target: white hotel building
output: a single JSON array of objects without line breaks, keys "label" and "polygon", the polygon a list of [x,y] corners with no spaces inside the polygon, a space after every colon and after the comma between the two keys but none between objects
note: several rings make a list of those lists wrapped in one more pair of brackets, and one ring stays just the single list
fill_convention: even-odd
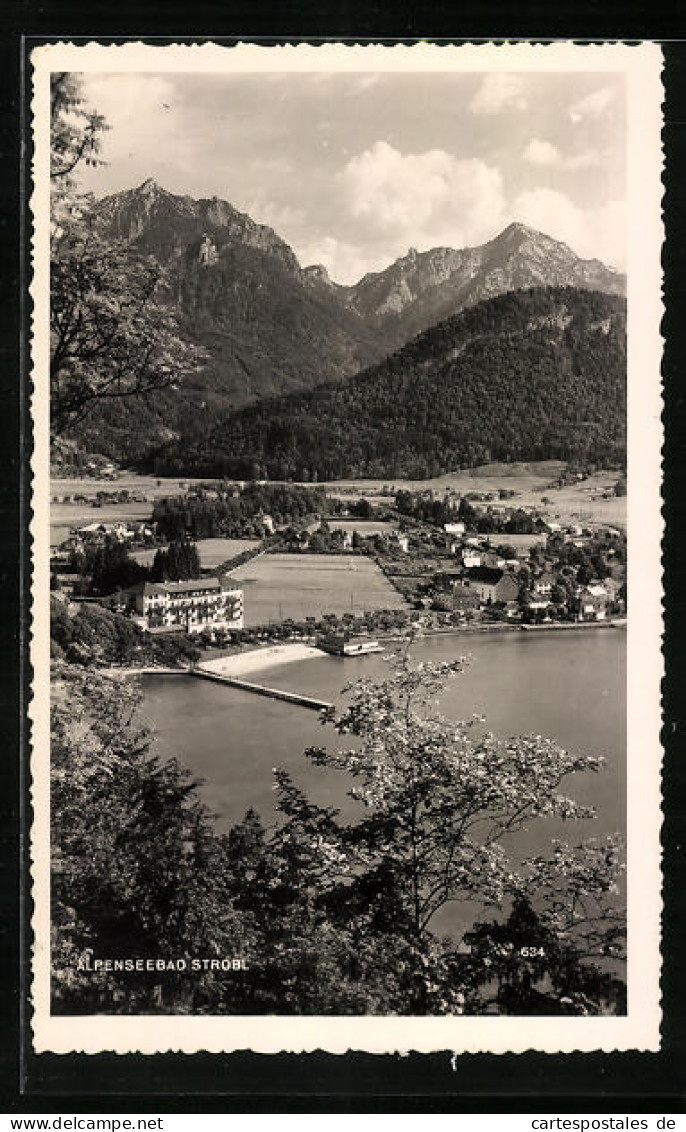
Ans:
[{"label": "white hotel building", "polygon": [[134,586],[130,592],[134,601],[135,619],[144,629],[179,629],[189,633],[196,633],[208,629],[243,629],[243,591],[232,578],[213,576],[178,582],[144,583]]}]

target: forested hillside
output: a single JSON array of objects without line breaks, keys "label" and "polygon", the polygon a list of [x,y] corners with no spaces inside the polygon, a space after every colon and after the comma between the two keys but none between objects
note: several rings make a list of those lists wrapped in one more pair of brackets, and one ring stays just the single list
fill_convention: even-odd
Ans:
[{"label": "forested hillside", "polygon": [[358,475],[427,477],[489,461],[560,459],[610,464],[623,462],[625,447],[626,304],[621,297],[564,287],[511,292],[487,301],[437,325],[382,363],[341,384],[328,384],[309,391],[266,400],[203,426],[191,421],[182,441],[162,446],[151,462],[157,472],[303,480],[308,481]]},{"label": "forested hillside", "polygon": [[[367,275],[351,288],[334,284],[320,265],[301,267],[292,249],[271,229],[219,199],[176,196],[148,179],[141,186],[96,201],[86,220],[120,266],[95,288],[109,294],[111,282],[145,260],[160,276],[155,299],[172,320],[186,353],[203,357],[200,366],[173,366],[172,379],[149,395],[110,398],[92,406],[69,432],[82,450],[103,453],[126,465],[136,464],[167,443],[184,443],[189,420],[203,433],[222,413],[238,411],[249,403],[347,379],[382,359],[431,326],[497,294],[526,287],[567,285],[613,292],[624,289],[624,277],[595,260],[581,260],[565,244],[516,223],[481,247],[410,252],[381,272]],[[53,288],[53,307],[60,307]],[[66,306],[75,305],[68,292]]]},{"label": "forested hillside", "polygon": [[91,219],[100,237],[130,247],[132,256],[144,254],[163,267],[165,283],[162,295],[177,318],[186,341],[205,350],[205,363],[198,372],[180,373],[172,386],[149,397],[109,402],[96,408],[73,433],[83,447],[109,455],[124,463],[135,462],[154,445],[180,435],[189,415],[199,416],[239,407],[257,399],[344,378],[387,355],[384,333],[366,325],[362,317],[339,300],[334,288],[313,281],[312,274],[302,271],[291,248],[273,232],[221,200],[194,200],[169,193],[150,180],[137,188],[98,201]]}]

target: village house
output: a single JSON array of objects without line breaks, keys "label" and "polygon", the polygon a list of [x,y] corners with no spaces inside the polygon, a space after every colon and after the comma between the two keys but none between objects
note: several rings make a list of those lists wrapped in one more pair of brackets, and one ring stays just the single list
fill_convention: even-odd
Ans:
[{"label": "village house", "polygon": [[481,566],[490,568],[503,570],[506,566],[506,560],[494,551],[488,550],[482,557]]},{"label": "village house", "polygon": [[533,580],[531,587],[534,594],[547,597],[549,598],[555,585],[555,578],[553,574],[547,571],[542,574]]},{"label": "village house", "polygon": [[479,596],[482,602],[488,604],[504,604],[517,599],[519,588],[515,578],[503,569],[480,566],[474,569],[466,570],[463,579],[464,583],[472,588]]},{"label": "village house", "polygon": [[540,595],[531,595],[527,600],[525,606],[526,614],[534,621],[542,619],[547,612],[550,603],[546,598]]},{"label": "village house", "polygon": [[137,584],[128,591],[133,607],[135,620],[145,629],[172,629],[195,633],[208,629],[243,629],[243,591],[229,576],[215,576],[184,581],[155,583],[145,582]]},{"label": "village house", "polygon": [[578,621],[599,621],[606,620],[608,599],[608,591],[604,586],[597,583],[592,583],[587,586],[579,588],[576,595],[576,617]]},{"label": "village house", "polygon": [[84,544],[98,544],[103,542],[108,535],[121,543],[134,537],[134,531],[125,522],[105,523],[92,522],[76,529],[74,534]]},{"label": "village house", "polygon": [[464,534],[466,528],[464,522],[452,522],[444,524],[444,530],[446,534],[460,536]]},{"label": "village house", "polygon": [[463,548],[461,555],[461,561],[465,569],[474,569],[481,566],[483,563],[483,556],[481,551],[471,548]]}]

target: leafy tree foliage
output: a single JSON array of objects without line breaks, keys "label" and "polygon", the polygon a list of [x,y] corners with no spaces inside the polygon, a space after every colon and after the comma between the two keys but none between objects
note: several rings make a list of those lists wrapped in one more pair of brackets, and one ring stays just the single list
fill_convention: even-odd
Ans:
[{"label": "leafy tree foliage", "polygon": [[[349,689],[353,695],[345,711],[329,720],[341,736],[352,736],[357,742],[334,753],[318,747],[305,752],[316,765],[337,767],[353,778],[352,796],[362,803],[369,815],[356,825],[338,832],[331,824],[327,837],[322,829],[324,851],[340,854],[341,866],[355,879],[360,868],[367,874],[382,868],[391,874],[398,900],[413,934],[419,938],[445,903],[475,897],[498,906],[516,883],[514,867],[502,843],[539,815],[556,816],[571,820],[592,814],[558,789],[564,781],[581,771],[597,771],[602,763],[598,758],[570,754],[548,739],[529,737],[503,741],[488,733],[477,733],[478,719],[456,724],[440,716],[434,704],[448,678],[462,670],[463,660],[413,665],[406,650],[390,660],[391,676],[377,684],[364,677]],[[279,777],[280,803],[287,813],[292,811],[290,779],[284,774]]]},{"label": "leafy tree foliage", "polygon": [[51,160],[50,173],[54,195],[61,199],[74,189],[75,183],[74,172],[81,163],[89,165],[102,164],[98,157],[101,149],[101,135],[108,127],[103,117],[96,112],[85,108],[78,77],[68,72],[55,72],[51,77]]},{"label": "leafy tree foliage", "polygon": [[[319,748],[308,753],[316,764],[343,769],[366,813],[360,821],[343,824],[336,809],[314,805],[283,770],[276,773],[278,822],[267,829],[252,811],[224,837],[216,833],[188,772],[156,756],[135,718],[136,692],[113,678],[60,665],[53,694],[53,998],[57,1012],[160,1012],[373,1014],[518,1013],[596,1013],[623,1010],[622,983],[604,963],[621,961],[623,923],[615,893],[620,851],[613,839],[576,848],[555,843],[551,858],[538,857],[515,866],[503,844],[509,835],[540,815],[582,816],[588,812],[558,791],[567,776],[597,767],[598,760],[574,757],[541,738],[502,741],[441,719],[432,705],[445,680],[463,667],[461,662],[415,666],[403,655],[380,686],[358,681],[347,709],[331,719],[347,746],[331,755]],[[89,957],[134,954],[172,957],[240,955],[249,968],[238,977],[214,972],[136,976],[82,970]],[[476,925],[463,942],[433,934],[430,922],[446,901],[473,900],[498,910],[512,905],[509,919]]]},{"label": "leafy tree foliage", "polygon": [[144,632],[127,617],[96,603],[80,604],[76,613],[72,616],[63,602],[56,598],[51,598],[51,656],[55,662],[65,660],[72,664],[91,668],[112,665],[138,666],[151,664],[166,665],[185,664],[198,658],[199,650],[181,633],[154,635]]},{"label": "leafy tree foliage", "polygon": [[126,588],[149,578],[149,571],[132,558],[125,543],[111,536],[107,536],[101,545],[89,546],[73,551],[70,557],[70,568],[80,574],[82,581],[81,592],[96,595],[107,595]]},{"label": "leafy tree foliage", "polygon": [[[464,938],[471,951],[462,968],[463,977],[468,971],[477,994],[473,998],[467,993],[473,1008],[480,1013],[490,1004],[500,1013],[519,1015],[595,1015],[603,1013],[626,1014],[626,985],[609,967],[603,968],[596,962],[590,962],[584,947],[573,934],[559,932],[548,926],[525,896],[517,895],[508,920],[476,924]],[[616,954],[620,953],[619,941],[616,946]]]},{"label": "leafy tree foliage", "polygon": [[53,686],[51,813],[54,850],[52,897],[54,999],[57,1011],[152,1008],[181,1010],[185,1005],[198,1007],[211,993],[217,974],[165,976],[164,991],[160,979],[129,976],[128,987],[106,973],[91,975],[78,968],[94,953],[114,958],[133,955],[178,956],[187,954],[214,956],[218,947],[238,955],[246,948],[245,926],[233,912],[221,842],[214,836],[207,813],[199,800],[192,776],[173,761],[160,761],[150,750],[148,736],[135,724],[136,692],[122,683],[94,673],[84,674],[65,669]]},{"label": "leafy tree foliage", "polygon": [[51,92],[51,173],[56,189],[53,214],[50,323],[51,339],[50,382],[52,435],[56,437],[75,425],[99,403],[147,394],[181,380],[184,375],[197,369],[205,355],[180,335],[178,320],[163,296],[164,272],[154,259],[133,253],[126,242],[107,240],[88,219],[89,202],[75,193],[75,174],[79,163],[96,161],[105,122],[96,112],[84,110],[77,76],[60,74],[53,77]]},{"label": "leafy tree foliage", "polygon": [[200,576],[200,561],[197,547],[186,539],[172,542],[166,550],[160,549],[156,552],[151,572],[152,580],[158,582],[168,580],[175,581],[192,579]]}]

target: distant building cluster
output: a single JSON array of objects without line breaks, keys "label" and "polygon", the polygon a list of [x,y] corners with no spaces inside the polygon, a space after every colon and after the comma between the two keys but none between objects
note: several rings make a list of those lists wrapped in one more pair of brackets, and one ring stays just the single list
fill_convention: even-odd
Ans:
[{"label": "distant building cluster", "polygon": [[103,545],[109,539],[122,543],[154,539],[155,535],[154,524],[144,521],[119,521],[108,523],[95,521],[74,529],[72,533],[63,545],[64,549],[72,550]]},{"label": "distant building cluster", "polygon": [[[550,619],[552,605],[559,609],[563,604],[568,616],[579,622],[594,622],[606,620],[610,606],[615,609],[623,604],[619,596],[620,585],[615,578],[592,579],[585,584],[575,584],[566,590],[561,601],[559,579],[551,566],[555,564],[546,551],[547,563],[531,569],[528,584],[523,584],[521,568],[528,563],[535,549],[539,554],[546,549],[548,534],[557,535],[566,543],[582,550],[595,532],[579,527],[551,523],[531,534],[505,534],[497,536],[516,557],[506,557],[491,547],[491,537],[477,536],[462,537],[452,543],[450,549],[456,560],[456,568],[441,572],[438,577],[439,587],[452,593],[456,605],[464,609],[492,608],[510,619],[521,617],[533,621]],[[621,538],[621,531],[609,526],[601,533],[610,538]],[[445,534],[459,534],[454,528],[461,524],[445,524]]]}]

